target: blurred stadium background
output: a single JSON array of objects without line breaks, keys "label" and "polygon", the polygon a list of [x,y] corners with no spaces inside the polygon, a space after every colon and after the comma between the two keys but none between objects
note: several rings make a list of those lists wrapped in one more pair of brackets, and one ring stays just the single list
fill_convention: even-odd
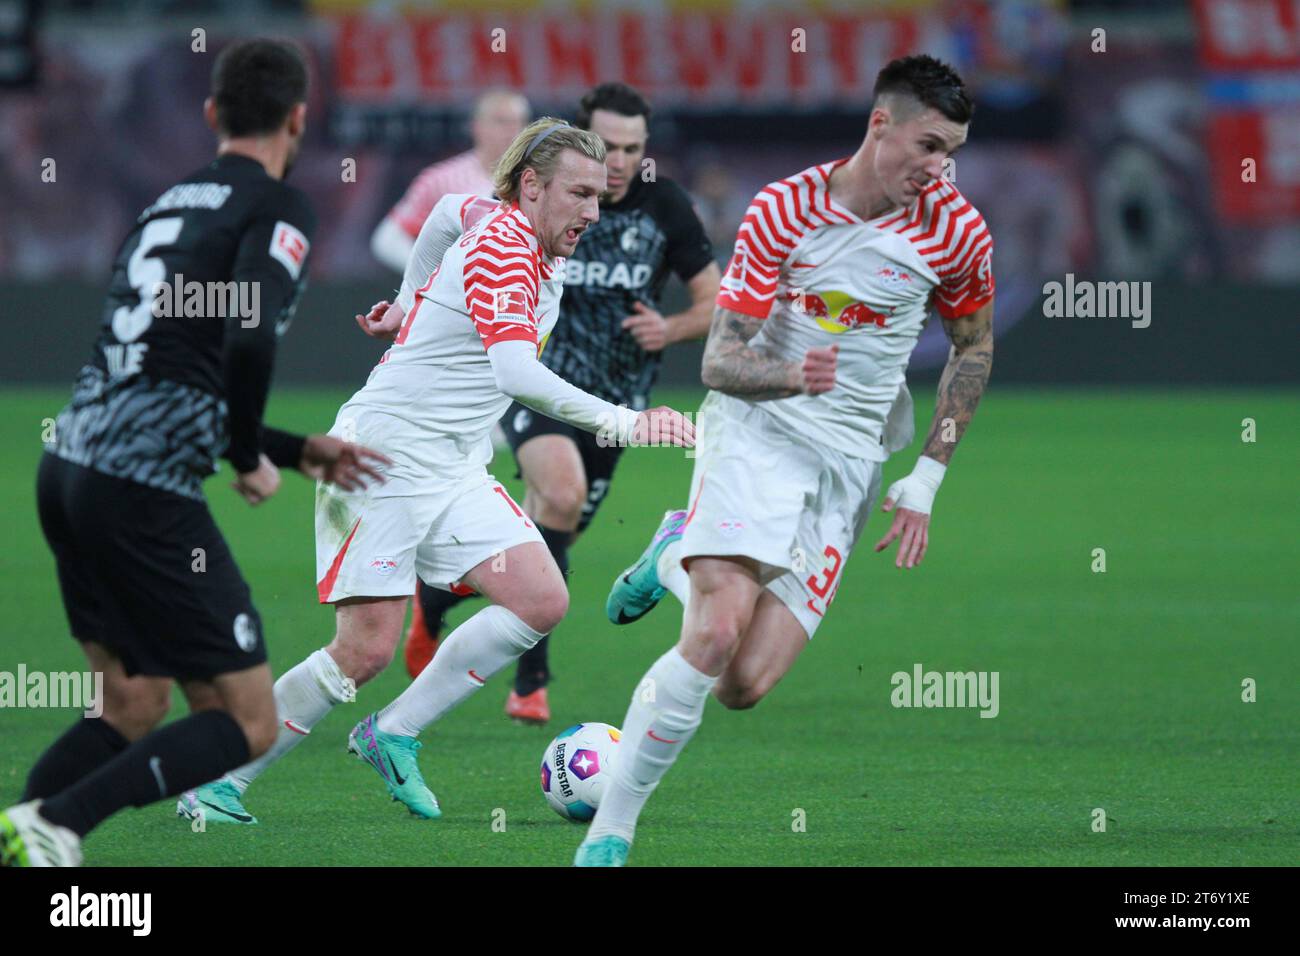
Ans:
[{"label": "blurred stadium background", "polygon": [[[1300,23],[1290,0],[1145,0],[1141,2],[1003,2],[797,3],[750,0],[674,3],[657,0],[371,3],[342,0],[118,0],[0,0],[0,300],[12,322],[0,367],[3,382],[67,383],[85,355],[66,342],[89,342],[112,255],[134,216],[177,176],[208,161],[214,145],[199,112],[213,58],[226,40],[261,32],[297,38],[310,51],[314,78],[308,139],[292,180],[312,197],[321,221],[302,318],[312,331],[285,339],[279,383],[352,383],[373,361],[374,346],[354,333],[351,310],[390,293],[396,280],[368,251],[371,232],[423,166],[469,147],[467,114],[478,92],[503,85],[525,92],[535,111],[571,117],[582,90],[610,78],[640,87],[656,108],[647,155],[691,191],[725,267],[739,218],[758,187],[809,163],[851,153],[861,140],[873,76],[889,58],[922,49],[954,62],[974,91],[978,112],[955,172],[959,186],[985,215],[996,238],[999,350],[996,383],[1278,383],[1296,381],[1292,329],[1300,277]],[[1041,286],[1066,275],[1153,281],[1156,318],[1148,330],[1106,320],[1053,320],[1041,316]],[[934,326],[917,349],[912,372],[936,376],[947,350]],[[693,383],[696,352],[677,348],[666,363],[665,382]],[[1256,182],[1241,181],[1245,157],[1256,159]],[[55,183],[40,178],[45,158],[57,160]],[[795,29],[804,29],[808,52],[791,52]],[[356,160],[356,182],[341,182],[341,165]],[[505,29],[506,51],[492,51],[495,28]],[[1105,52],[1094,52],[1096,29],[1104,30]],[[1227,320],[1235,348],[1220,347]],[[206,52],[193,51],[201,28]]]},{"label": "blurred stadium background", "polygon": [[[868,548],[886,528],[874,518],[818,640],[771,700],[749,715],[711,705],[702,731],[648,809],[632,862],[717,864],[1293,864],[1300,856],[1300,663],[1294,504],[1300,400],[1295,324],[1300,315],[1300,10],[1292,0],[808,3],[771,0],[454,2],[0,0],[0,448],[0,513],[10,545],[0,551],[0,669],[85,666],[65,632],[51,558],[34,519],[33,488],[42,419],[58,411],[93,340],[113,254],[134,217],[174,180],[209,161],[215,146],[200,113],[214,56],[228,40],[266,33],[300,40],[315,70],[307,141],[291,180],[309,194],[320,218],[307,293],[281,346],[268,422],[305,431],[324,428],[382,351],[351,319],[399,281],[370,255],[370,234],[423,166],[469,147],[468,112],[478,92],[503,85],[526,93],[534,112],[571,116],[581,91],[616,78],[640,87],[655,107],[648,156],[690,191],[724,263],[748,200],[766,181],[853,151],[862,139],[874,73],[895,55],[929,51],[960,68],[978,103],[969,144],[956,159],[956,183],[986,217],[995,238],[998,341],[992,383],[943,492],[924,572],[902,574]],[[339,767],[347,719],[321,728],[249,804],[268,826],[192,840],[164,806],[113,819],[87,846],[93,863],[567,863],[579,837],[542,805],[534,773],[546,736],[507,723],[502,678],[442,724],[422,762],[448,813],[434,836],[392,809],[363,769]],[[636,555],[661,512],[684,496],[692,462],[651,448],[630,452],[599,519],[574,550],[571,613],[556,634],[553,730],[575,720],[620,721],[633,680],[673,639],[676,609],[619,631],[602,614],[609,574]],[[311,591],[311,485],[288,477],[276,502],[250,512],[217,479],[208,492],[262,610],[277,673],[325,642],[333,622]],[[1001,716],[892,710],[888,676],[919,661],[927,668],[1002,671]],[[1068,276],[1152,282],[1152,323],[1044,316],[1043,284]],[[6,710],[0,717],[0,806],[18,794],[27,767],[68,720],[67,711]],[[675,346],[667,352],[659,399],[693,409],[700,398],[698,346]],[[919,342],[910,373],[923,435],[946,345],[934,322]],[[385,701],[407,684],[399,664],[377,679],[366,700]],[[490,836],[487,820],[507,807],[513,840]],[[907,472],[920,443],[888,463],[886,482]],[[791,806],[808,810],[808,833],[791,840]],[[1114,821],[1105,840],[1088,830],[1097,806]],[[1258,705],[1240,702],[1244,677],[1261,680]],[[1107,574],[1090,573],[1097,546],[1111,550]],[[1259,421],[1258,443],[1242,443],[1244,418]],[[791,51],[793,30],[804,29],[808,53]],[[670,286],[664,312],[684,302],[684,290]],[[491,51],[494,28],[505,28],[506,52]]]}]

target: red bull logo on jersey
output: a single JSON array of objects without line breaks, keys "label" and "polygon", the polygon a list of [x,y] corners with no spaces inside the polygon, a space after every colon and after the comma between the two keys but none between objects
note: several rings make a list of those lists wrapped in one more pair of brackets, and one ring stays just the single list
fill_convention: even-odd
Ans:
[{"label": "red bull logo on jersey", "polygon": [[397,567],[397,562],[393,559],[389,557],[376,557],[370,563],[370,568],[380,575],[387,575],[393,572]]},{"label": "red bull logo on jersey", "polygon": [[876,280],[886,287],[892,289],[899,289],[908,287],[913,280],[912,274],[904,270],[885,265],[876,271]]},{"label": "red bull logo on jersey", "polygon": [[836,334],[870,325],[885,328],[894,308],[882,312],[852,298],[848,294],[836,291],[829,291],[818,294],[795,288],[786,292],[786,298],[792,302],[795,311],[808,315],[824,330]]}]

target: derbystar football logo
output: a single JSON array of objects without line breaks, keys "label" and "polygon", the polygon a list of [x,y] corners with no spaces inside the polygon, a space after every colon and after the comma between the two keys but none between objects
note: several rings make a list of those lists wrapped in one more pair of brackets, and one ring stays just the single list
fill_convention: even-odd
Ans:
[{"label": "derbystar football logo", "polygon": [[566,742],[560,742],[555,746],[554,757],[556,766],[555,771],[555,780],[561,794],[564,798],[570,798],[575,794],[569,781],[566,765],[565,751],[567,746]]},{"label": "derbystar football logo", "polygon": [[282,264],[295,280],[299,277],[310,246],[309,242],[302,232],[287,222],[277,221],[274,228],[269,251],[270,255]]},{"label": "derbystar football logo", "polygon": [[586,780],[600,771],[599,756],[596,751],[588,749],[579,749],[568,762],[568,768],[579,780]]},{"label": "derbystar football logo", "polygon": [[886,327],[888,318],[893,315],[894,307],[882,312],[854,299],[844,292],[830,291],[819,294],[800,289],[790,289],[784,297],[792,303],[794,310],[810,316],[822,329],[835,334],[871,325],[882,328]]},{"label": "derbystar football logo", "polygon": [[393,572],[397,566],[397,562],[393,559],[389,557],[376,557],[370,563],[370,567],[377,573],[381,575],[387,575]]}]

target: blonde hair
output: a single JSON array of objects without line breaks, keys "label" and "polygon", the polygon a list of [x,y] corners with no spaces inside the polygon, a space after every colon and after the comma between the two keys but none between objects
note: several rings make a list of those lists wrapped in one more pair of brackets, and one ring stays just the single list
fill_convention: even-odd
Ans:
[{"label": "blonde hair", "polygon": [[518,201],[523,170],[531,167],[543,183],[549,182],[556,170],[562,153],[569,148],[603,164],[606,153],[604,141],[594,133],[579,129],[564,121],[553,117],[542,117],[528,125],[512,142],[496,165],[493,175],[494,194],[504,202]]}]

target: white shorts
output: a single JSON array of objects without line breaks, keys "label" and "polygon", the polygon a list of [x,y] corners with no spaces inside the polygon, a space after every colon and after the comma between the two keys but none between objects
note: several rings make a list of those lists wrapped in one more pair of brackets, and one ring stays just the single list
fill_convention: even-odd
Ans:
[{"label": "white shorts", "polygon": [[354,493],[318,481],[315,505],[316,578],[320,603],[331,603],[350,597],[411,596],[415,591],[417,577],[429,585],[449,590],[479,563],[518,544],[543,541],[535,525],[482,464],[444,473],[421,470],[384,439],[363,429],[351,439],[381,449],[395,459],[395,465],[385,469],[389,481]]},{"label": "white shorts", "polygon": [[834,450],[811,446],[769,424],[758,405],[712,391],[701,406],[697,424],[698,440],[687,521],[682,542],[683,563],[700,556],[744,556],[759,562],[761,583],[790,609],[811,639],[837,592],[846,561],[879,497],[882,463],[851,457]]}]

